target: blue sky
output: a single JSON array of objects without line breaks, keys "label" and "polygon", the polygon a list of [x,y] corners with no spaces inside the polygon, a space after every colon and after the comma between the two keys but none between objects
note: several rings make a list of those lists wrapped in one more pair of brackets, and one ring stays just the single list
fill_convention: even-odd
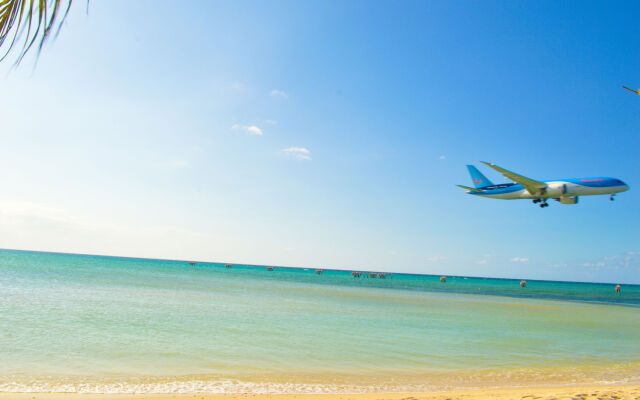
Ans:
[{"label": "blue sky", "polygon": [[[424,273],[640,283],[640,192],[639,151],[640,99],[620,86],[640,87],[637,17],[640,7],[637,3],[521,2],[188,2],[177,8],[173,2],[91,1],[88,16],[83,3],[76,2],[59,38],[46,46],[37,65],[28,57],[18,69],[0,65],[3,119],[0,153],[3,187],[0,197],[0,247],[26,249],[299,266],[354,268]],[[626,181],[633,188],[611,203],[606,197],[582,198],[578,207],[554,203],[545,210],[526,202],[471,198],[454,185],[471,183],[464,165],[483,159],[540,180],[587,176],[613,176]],[[491,180],[506,180],[482,167]]]}]

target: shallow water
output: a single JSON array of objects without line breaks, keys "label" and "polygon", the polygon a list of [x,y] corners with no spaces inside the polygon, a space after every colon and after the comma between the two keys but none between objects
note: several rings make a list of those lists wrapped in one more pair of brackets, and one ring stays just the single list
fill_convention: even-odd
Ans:
[{"label": "shallow water", "polygon": [[640,286],[624,286],[618,295],[612,285],[537,281],[529,281],[526,289],[513,280],[451,277],[443,284],[434,276],[394,274],[393,278],[355,278],[347,271],[326,271],[318,276],[313,270],[238,266],[199,263],[193,267],[185,262],[1,250],[0,259],[0,391],[169,392],[336,392],[426,390],[516,384],[592,382],[636,382],[640,380]]}]

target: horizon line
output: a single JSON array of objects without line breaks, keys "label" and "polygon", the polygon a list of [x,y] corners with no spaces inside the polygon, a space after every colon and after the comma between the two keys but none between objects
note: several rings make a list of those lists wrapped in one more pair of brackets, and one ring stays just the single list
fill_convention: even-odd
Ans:
[{"label": "horizon line", "polygon": [[132,259],[143,260],[158,261],[181,262],[188,263],[192,262],[204,264],[225,264],[238,265],[252,267],[267,267],[297,269],[318,269],[332,271],[351,272],[349,271],[364,272],[381,272],[389,274],[424,276],[439,276],[481,279],[516,280],[525,280],[543,282],[577,283],[598,284],[608,285],[611,284],[623,284],[629,286],[640,286],[640,283],[601,282],[583,281],[556,280],[527,278],[511,278],[488,276],[472,276],[448,274],[434,274],[401,272],[377,271],[366,269],[348,269],[338,268],[316,267],[293,266],[260,264],[251,264],[235,262],[204,261],[181,259],[157,258],[151,257],[125,256],[101,254],[82,253],[78,253],[59,251],[35,250],[29,249],[18,249],[0,248],[0,251],[12,251],[66,255],[103,257],[108,258]]}]

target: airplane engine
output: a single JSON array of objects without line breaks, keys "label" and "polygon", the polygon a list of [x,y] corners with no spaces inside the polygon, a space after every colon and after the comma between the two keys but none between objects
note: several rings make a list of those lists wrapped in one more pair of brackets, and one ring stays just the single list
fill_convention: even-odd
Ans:
[{"label": "airplane engine", "polygon": [[577,204],[578,202],[578,196],[561,196],[559,200],[562,204]]},{"label": "airplane engine", "polygon": [[560,182],[554,182],[549,184],[548,185],[545,194],[549,197],[557,197],[555,196],[562,197],[568,195],[571,191],[567,184]]}]

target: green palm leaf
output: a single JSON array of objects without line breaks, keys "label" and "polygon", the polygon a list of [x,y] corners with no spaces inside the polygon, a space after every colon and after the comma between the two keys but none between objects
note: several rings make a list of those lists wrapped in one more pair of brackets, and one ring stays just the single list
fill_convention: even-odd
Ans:
[{"label": "green palm leaf", "polygon": [[[0,49],[5,53],[0,58],[0,63],[7,57],[24,34],[24,40],[15,64],[18,65],[38,40],[37,49],[38,56],[46,41],[56,26],[56,37],[69,11],[73,0],[0,0]],[[66,2],[66,9],[61,3]],[[64,8],[64,15],[59,16]]]}]

